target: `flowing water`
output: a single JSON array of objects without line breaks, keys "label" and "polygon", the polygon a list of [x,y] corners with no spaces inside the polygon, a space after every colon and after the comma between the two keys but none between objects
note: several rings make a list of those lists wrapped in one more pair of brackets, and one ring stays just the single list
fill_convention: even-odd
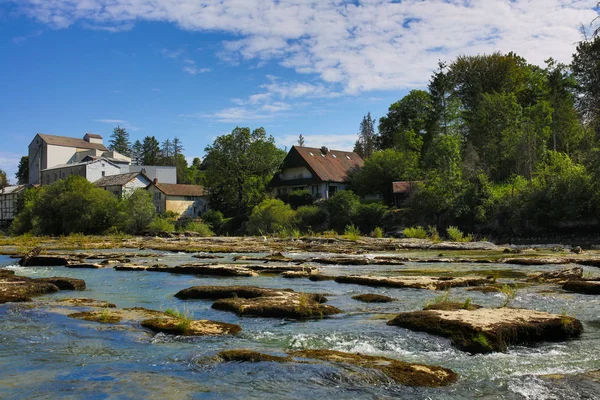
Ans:
[{"label": "flowing water", "polygon": [[[205,277],[154,272],[70,269],[62,267],[17,267],[9,257],[0,256],[0,265],[30,277],[64,276],[85,279],[88,290],[81,292],[64,291],[35,298],[33,303],[0,304],[0,399],[80,398],[99,399],[309,399],[381,399],[396,398],[421,399],[600,399],[600,385],[585,381],[548,379],[542,375],[577,373],[600,369],[600,298],[563,292],[554,285],[521,288],[512,306],[575,316],[583,322],[585,331],[579,339],[561,343],[543,343],[533,347],[511,347],[508,352],[471,356],[452,347],[449,340],[386,325],[396,312],[419,310],[440,293],[426,290],[377,288],[325,281],[313,282],[307,279],[286,279],[275,275],[246,278]],[[343,314],[320,320],[302,321],[240,317],[231,313],[210,309],[211,301],[195,300],[181,301],[172,296],[179,290],[196,285],[251,285],[327,294],[330,304],[344,310]],[[183,338],[150,333],[133,324],[110,325],[72,319],[34,304],[66,297],[82,297],[110,301],[120,308],[137,306],[161,310],[172,308],[184,310],[197,319],[209,319],[239,324],[244,330],[237,336]],[[214,357],[220,350],[242,348],[281,356],[285,350],[329,349],[395,358],[405,361],[449,367],[460,375],[458,383],[442,388],[414,388],[397,385],[384,376],[356,368],[325,363],[300,364],[216,362]],[[484,274],[495,273],[504,282],[523,272],[554,270],[557,266],[513,267],[497,264],[408,264],[399,266],[319,266],[322,272],[331,275],[371,273],[389,275],[406,270],[423,270],[438,274],[440,269]],[[457,288],[450,291],[451,298],[462,301],[470,297],[472,302],[486,306],[499,306],[503,301],[502,295],[470,292]],[[359,293],[380,293],[396,298],[397,302],[382,304],[365,304],[350,298]],[[184,254],[157,254],[156,261],[173,265],[199,260]],[[599,275],[599,269],[585,268],[587,273]]]}]

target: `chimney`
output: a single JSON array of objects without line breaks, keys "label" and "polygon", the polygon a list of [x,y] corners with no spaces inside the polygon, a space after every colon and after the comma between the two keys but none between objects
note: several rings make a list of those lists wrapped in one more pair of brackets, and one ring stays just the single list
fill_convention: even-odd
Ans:
[{"label": "chimney", "polygon": [[158,178],[154,178],[153,181],[154,184],[157,184],[158,182]]},{"label": "chimney", "polygon": [[329,151],[327,147],[326,146],[322,146],[320,150],[324,156],[325,155],[329,152],[327,151]]}]

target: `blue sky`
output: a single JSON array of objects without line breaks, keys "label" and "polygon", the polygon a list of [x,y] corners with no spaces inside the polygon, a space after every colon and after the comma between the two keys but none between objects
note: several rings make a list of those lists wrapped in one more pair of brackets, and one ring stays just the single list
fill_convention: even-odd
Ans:
[{"label": "blue sky", "polygon": [[362,116],[369,112],[377,118],[385,114],[389,105],[414,88],[424,88],[438,60],[452,61],[457,55],[514,51],[537,65],[549,57],[568,63],[581,34],[578,27],[597,16],[596,0],[433,0],[427,1],[257,0],[0,0],[0,167],[13,179],[20,156],[27,154],[27,146],[37,132],[80,137],[86,132],[100,133],[107,141],[116,124],[127,127],[133,140],[152,134],[161,141],[178,136],[183,142],[188,159],[203,155],[203,149],[217,136],[231,131],[236,126],[265,127],[280,147],[291,146],[302,133],[308,146],[352,149]]}]

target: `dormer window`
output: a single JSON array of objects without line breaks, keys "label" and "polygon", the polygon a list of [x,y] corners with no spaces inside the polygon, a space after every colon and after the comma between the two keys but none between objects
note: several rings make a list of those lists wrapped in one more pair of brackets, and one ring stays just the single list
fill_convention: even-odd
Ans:
[{"label": "dormer window", "polygon": [[324,159],[325,158],[325,154],[321,153],[321,155]]},{"label": "dormer window", "polygon": [[332,153],[332,157],[334,158],[338,158],[337,157],[336,155]]},{"label": "dormer window", "polygon": [[310,155],[314,157],[314,154],[311,152],[309,152]]},{"label": "dormer window", "polygon": [[347,154],[346,157],[348,160],[352,160],[351,159]]}]

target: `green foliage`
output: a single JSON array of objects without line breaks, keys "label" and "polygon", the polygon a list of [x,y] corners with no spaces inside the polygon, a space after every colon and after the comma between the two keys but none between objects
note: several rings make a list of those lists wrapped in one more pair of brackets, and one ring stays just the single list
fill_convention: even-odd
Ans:
[{"label": "green foliage", "polygon": [[297,209],[296,214],[298,228],[303,232],[319,232],[327,228],[328,220],[328,213],[325,207],[315,205],[310,206],[302,206]]},{"label": "green foliage", "polygon": [[465,236],[463,232],[455,226],[449,226],[446,231],[447,234],[450,241],[455,242],[471,242],[473,239],[473,235],[469,234]]},{"label": "green foliage", "polygon": [[[25,184],[29,183],[29,157],[27,156],[22,156],[19,162],[18,169],[16,173],[17,184]],[[0,183],[0,187],[2,186]]]},{"label": "green foliage", "polygon": [[3,188],[9,184],[8,180],[7,175],[5,172],[0,169],[0,188]]},{"label": "green foliage", "polygon": [[295,225],[295,220],[296,212],[288,205],[278,199],[264,199],[261,203],[254,207],[247,226],[248,233],[256,235],[275,233],[291,228]]},{"label": "green foliage", "polygon": [[343,232],[347,225],[351,224],[357,212],[360,205],[360,199],[354,192],[347,190],[343,190],[335,193],[326,203],[326,207],[329,213],[330,227],[339,232]]},{"label": "green foliage", "polygon": [[371,237],[376,238],[383,238],[384,236],[384,232],[382,228],[380,227],[375,227],[371,233],[370,234]]},{"label": "green foliage", "polygon": [[365,161],[364,165],[360,170],[352,172],[350,176],[351,187],[361,195],[380,195],[388,205],[393,203],[392,183],[396,181],[413,180],[417,178],[419,173],[418,169],[419,153],[416,151],[387,149],[382,151],[378,151]]},{"label": "green foliage", "polygon": [[434,226],[430,226],[427,228],[429,240],[430,239],[434,242],[438,242],[440,241],[440,237],[437,228]]},{"label": "green foliage", "polygon": [[265,198],[266,186],[285,157],[285,153],[276,147],[273,136],[268,136],[263,128],[259,128],[251,132],[249,128],[236,127],[231,134],[220,136],[210,145],[205,148],[206,156],[203,163],[206,169],[206,187],[210,194],[211,207],[222,212],[227,216],[245,215]]},{"label": "green foliage", "polygon": [[155,217],[149,225],[148,224],[147,231],[152,234],[170,233],[175,231],[175,226],[173,222],[169,219],[164,217]]},{"label": "green foliage", "polygon": [[472,338],[473,342],[477,343],[483,347],[485,348],[489,348],[491,349],[492,347],[486,335],[482,333],[478,333]]},{"label": "green foliage", "polygon": [[405,238],[427,239],[427,232],[423,227],[419,226],[414,226],[416,227],[411,227],[403,229],[403,234]]},{"label": "green foliage", "polygon": [[377,203],[361,203],[358,207],[356,213],[353,218],[353,223],[359,228],[361,232],[372,232],[376,227],[384,225],[386,221],[387,209],[383,204]]},{"label": "green foliage", "polygon": [[57,235],[74,233],[95,234],[103,232],[115,223],[118,200],[111,193],[95,187],[83,177],[71,175],[66,179],[57,181],[50,185],[41,187],[35,192],[30,192],[25,195],[24,207],[15,220],[12,227],[13,233],[20,234],[28,231],[37,234]]},{"label": "green foliage", "polygon": [[361,237],[361,232],[355,225],[351,224],[347,226],[346,225],[343,236],[345,239],[353,240],[357,240]]},{"label": "green foliage", "polygon": [[463,309],[470,310],[472,306],[471,298],[469,297],[467,297],[464,302],[461,308]]},{"label": "green foliage", "polygon": [[307,189],[302,190],[298,189],[291,192],[287,195],[288,199],[287,198],[287,203],[295,210],[302,206],[307,206],[313,204],[314,199],[310,191],[306,190]]},{"label": "green foliage", "polygon": [[131,156],[131,144],[129,138],[129,134],[126,129],[119,126],[114,128],[114,129],[111,135],[109,145],[109,149],[117,152],[128,157]]},{"label": "green foliage", "polygon": [[516,298],[517,292],[518,290],[516,286],[512,285],[504,284],[500,289],[500,293],[505,296],[504,304],[503,302],[502,307],[507,307],[510,303],[510,302]]},{"label": "green foliage", "polygon": [[445,290],[442,294],[437,296],[432,299],[430,299],[426,302],[425,307],[426,307],[437,304],[451,302],[450,294],[449,290]]},{"label": "green foliage", "polygon": [[152,197],[150,193],[143,189],[137,189],[128,196],[124,197],[120,202],[118,208],[117,226],[124,232],[134,234],[143,232],[153,220],[156,214],[154,205],[152,201]]},{"label": "green foliage", "polygon": [[205,237],[209,237],[214,236],[214,233],[208,225],[202,222],[198,221],[191,221],[184,225],[183,230],[189,232],[194,232],[200,234],[200,236]]},{"label": "green foliage", "polygon": [[202,215],[202,220],[207,224],[214,230],[219,230],[224,221],[223,214],[219,211],[210,209],[203,214]]}]

